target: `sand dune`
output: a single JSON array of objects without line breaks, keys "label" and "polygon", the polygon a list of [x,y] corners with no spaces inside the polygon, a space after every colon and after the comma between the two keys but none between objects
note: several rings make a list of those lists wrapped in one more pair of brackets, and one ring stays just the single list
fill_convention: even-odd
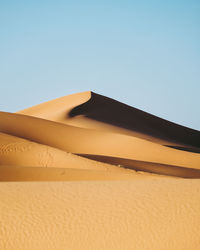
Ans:
[{"label": "sand dune", "polygon": [[25,114],[58,122],[88,128],[98,129],[127,134],[157,142],[164,145],[182,147],[181,149],[199,151],[200,143],[200,135],[199,131],[187,128],[160,118],[124,104],[110,98],[88,91],[63,97],[20,111],[17,113]]},{"label": "sand dune", "polygon": [[199,249],[200,221],[199,211],[200,207],[200,181],[200,132],[165,120],[104,96],[89,91],[63,97],[31,107],[16,113],[0,112],[0,203],[0,232],[1,236],[0,249],[133,249],[165,249],[169,250],[178,249]]},{"label": "sand dune", "polygon": [[105,164],[99,161],[90,160],[55,148],[40,144],[24,139],[14,136],[2,133],[0,133],[0,165],[25,166],[29,166],[29,165],[37,167],[48,167],[84,169],[101,170],[105,170],[124,171],[124,169],[109,164]]},{"label": "sand dune", "polygon": [[[0,112],[0,132],[20,137],[43,144],[60,149],[64,151],[79,154],[88,154],[115,157],[163,164],[189,168],[200,169],[200,154],[178,150],[160,145],[146,140],[131,136],[107,132],[75,127],[70,125],[62,124],[42,119],[19,114],[13,114],[4,112]],[[181,176],[181,167],[179,176]]]}]

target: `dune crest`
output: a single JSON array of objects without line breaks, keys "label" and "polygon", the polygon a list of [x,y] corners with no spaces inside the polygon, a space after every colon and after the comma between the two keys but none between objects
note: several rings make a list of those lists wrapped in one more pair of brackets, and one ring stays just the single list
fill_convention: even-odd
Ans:
[{"label": "dune crest", "polygon": [[[76,126],[95,129],[121,133],[134,136],[145,139],[165,145],[179,148],[190,151],[199,152],[200,142],[200,132],[171,122],[155,116],[112,99],[89,91],[56,99],[49,102],[43,103],[19,112],[17,113],[25,114],[33,116]],[[54,112],[50,109],[53,107]]]},{"label": "dune crest", "polygon": [[200,206],[200,132],[168,121],[104,96],[88,91],[55,99],[26,109],[16,113],[0,112],[0,210],[0,232],[1,236],[0,249],[8,250],[13,249],[71,249],[76,250],[89,249],[106,249],[171,250],[179,249],[184,250],[192,249],[199,250],[200,216],[199,212]]}]

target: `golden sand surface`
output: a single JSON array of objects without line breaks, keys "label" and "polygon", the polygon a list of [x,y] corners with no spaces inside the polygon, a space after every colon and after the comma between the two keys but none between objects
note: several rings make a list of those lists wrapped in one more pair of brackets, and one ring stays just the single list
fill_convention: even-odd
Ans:
[{"label": "golden sand surface", "polygon": [[16,113],[0,112],[0,249],[10,250],[27,249],[87,249],[102,249],[175,250],[200,250],[200,132],[165,120],[119,102],[110,98],[88,91],[63,97],[31,107]]}]

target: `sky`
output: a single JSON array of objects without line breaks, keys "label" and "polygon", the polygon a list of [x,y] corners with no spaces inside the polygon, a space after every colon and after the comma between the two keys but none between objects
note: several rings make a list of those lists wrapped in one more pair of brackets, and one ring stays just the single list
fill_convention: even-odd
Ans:
[{"label": "sky", "polygon": [[163,118],[194,129],[200,130],[200,14],[200,0],[173,0],[163,1],[145,0],[141,1],[127,0],[76,1],[58,0],[32,0],[28,1],[18,0],[14,1],[10,0],[4,1],[0,0],[0,111],[14,112],[58,97],[89,90],[110,97]]}]

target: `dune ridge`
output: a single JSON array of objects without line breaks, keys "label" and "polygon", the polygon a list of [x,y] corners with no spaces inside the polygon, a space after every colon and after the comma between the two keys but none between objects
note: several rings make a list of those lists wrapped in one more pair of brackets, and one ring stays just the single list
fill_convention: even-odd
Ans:
[{"label": "dune ridge", "polygon": [[[0,112],[0,132],[6,133],[53,147],[76,154],[88,154],[123,158],[128,159],[159,163],[169,165],[198,169],[199,169],[200,154],[188,152],[163,146],[154,142],[150,142],[146,140],[131,136],[113,133],[110,132],[76,127],[69,125],[38,118],[20,114],[13,114],[4,112]],[[181,168],[180,170],[180,177],[181,175]]]},{"label": "dune ridge", "polygon": [[[47,119],[77,126],[96,129],[107,130],[112,132],[114,131],[150,140],[151,141],[160,142],[160,144],[171,146],[179,146],[183,148],[192,150],[199,150],[200,144],[200,132],[196,130],[185,127],[155,116],[148,113],[132,107],[110,98],[88,91],[63,97],[44,103],[35,106],[18,112],[19,113]],[[54,107],[55,113],[50,109]],[[65,109],[62,109],[64,105]]]},{"label": "dune ridge", "polygon": [[199,250],[200,222],[199,208],[200,186],[200,132],[168,121],[96,93],[89,91],[55,99],[14,113],[0,111],[0,222],[0,249],[8,250],[13,249],[81,249],[134,249],[142,250],[151,249],[175,250],[179,249],[186,250],[190,249]]}]

